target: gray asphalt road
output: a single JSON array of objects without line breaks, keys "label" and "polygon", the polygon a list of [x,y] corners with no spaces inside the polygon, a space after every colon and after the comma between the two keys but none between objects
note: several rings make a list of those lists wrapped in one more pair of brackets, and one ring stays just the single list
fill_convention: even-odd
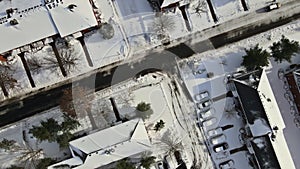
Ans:
[{"label": "gray asphalt road", "polygon": [[145,70],[156,70],[158,69],[172,73],[176,73],[175,64],[175,58],[186,58],[196,53],[202,52],[223,46],[225,45],[248,37],[287,23],[300,17],[300,13],[284,19],[281,19],[269,24],[261,24],[264,22],[259,22],[256,24],[250,24],[210,38],[201,42],[190,44],[189,41],[167,49],[162,52],[153,52],[144,57],[141,61],[133,62],[135,63],[123,64],[115,67],[110,70],[111,74],[107,75],[107,72],[97,72],[87,77],[85,77],[72,83],[70,82],[52,89],[42,91],[36,94],[22,98],[14,98],[1,103],[0,106],[0,126],[3,126],[31,116],[42,111],[58,105],[63,90],[72,86],[72,84],[79,84],[86,86],[95,86],[96,91],[97,91],[112,85],[134,77],[138,73]]}]

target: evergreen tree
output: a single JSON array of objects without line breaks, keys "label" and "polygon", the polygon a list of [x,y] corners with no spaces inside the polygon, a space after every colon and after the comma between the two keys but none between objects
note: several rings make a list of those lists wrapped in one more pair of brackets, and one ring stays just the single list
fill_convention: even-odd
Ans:
[{"label": "evergreen tree", "polygon": [[34,126],[28,131],[33,134],[34,137],[41,141],[48,140],[49,142],[53,142],[55,141],[59,144],[61,148],[67,147],[68,145],[69,140],[73,138],[73,134],[69,132],[76,129],[80,125],[78,121],[67,116],[64,116],[64,121],[60,124],[52,118],[48,119],[47,121],[43,121],[41,122],[41,126]]},{"label": "evergreen tree", "polygon": [[138,109],[138,112],[136,112],[136,115],[144,120],[150,118],[150,117],[153,113],[153,110],[151,108],[150,103],[149,103],[142,102],[138,104],[136,108],[137,111]]},{"label": "evergreen tree", "polygon": [[253,48],[248,49],[250,50],[245,49],[246,54],[247,55],[243,56],[243,60],[241,65],[245,67],[248,71],[251,71],[260,68],[264,66],[268,66],[269,64],[268,57],[269,59],[270,55],[266,50],[264,50],[258,46],[258,44]]},{"label": "evergreen tree", "polygon": [[65,132],[57,137],[57,143],[59,144],[60,148],[65,148],[69,146],[69,141],[74,137],[73,134],[72,134],[69,132]]},{"label": "evergreen tree", "polygon": [[132,163],[125,160],[122,160],[118,162],[116,166],[116,169],[135,169],[135,167]]},{"label": "evergreen tree", "polygon": [[64,116],[64,121],[60,124],[62,125],[60,125],[63,132],[69,132],[69,131],[77,129],[80,125],[80,123],[76,120],[67,116]]},{"label": "evergreen tree", "polygon": [[156,157],[152,156],[146,156],[148,157],[143,157],[140,162],[141,162],[141,166],[146,169],[150,169],[151,164],[155,163],[155,161]]},{"label": "evergreen tree", "polygon": [[291,60],[292,56],[296,54],[299,50],[299,42],[295,41],[291,41],[284,36],[282,36],[281,40],[277,42],[274,42],[272,46],[270,47],[272,56],[275,60],[275,61],[280,63],[285,60],[289,62],[291,62]]},{"label": "evergreen tree", "polygon": [[164,129],[165,123],[163,120],[161,120],[155,124],[154,129],[156,132],[162,129],[163,127]]},{"label": "evergreen tree", "polygon": [[24,169],[24,167],[19,167],[15,165],[12,165],[9,167],[5,169]]},{"label": "evergreen tree", "polygon": [[151,109],[150,103],[149,103],[142,102],[138,104],[136,108],[138,110],[142,112],[144,112],[150,109]]},{"label": "evergreen tree", "polygon": [[16,141],[14,140],[9,140],[5,138],[0,142],[0,148],[5,150],[5,151],[9,150],[14,146],[15,146]]},{"label": "evergreen tree", "polygon": [[37,165],[37,167],[35,168],[40,169],[47,169],[47,167],[51,165],[56,163],[56,161],[50,158],[45,158],[41,159]]},{"label": "evergreen tree", "polygon": [[46,120],[48,121],[41,121],[41,126],[32,126],[34,127],[30,129],[29,132],[33,134],[33,136],[37,138],[38,140],[42,141],[49,140],[47,141],[52,142],[56,141],[57,138],[57,134],[60,130],[60,126],[57,121],[52,118],[48,119]]}]

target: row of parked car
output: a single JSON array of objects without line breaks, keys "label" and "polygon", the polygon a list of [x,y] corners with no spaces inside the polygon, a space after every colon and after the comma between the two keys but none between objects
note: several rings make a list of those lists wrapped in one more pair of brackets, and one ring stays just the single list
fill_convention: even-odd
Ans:
[{"label": "row of parked car", "polygon": [[[207,131],[207,136],[209,137],[210,141],[211,144],[214,152],[217,153],[221,153],[227,151],[229,147],[228,143],[226,141],[226,135],[224,135],[223,130],[221,127],[217,127],[217,128]],[[233,168],[234,164],[234,161],[230,159],[230,160],[225,161],[219,164],[220,169],[235,169]]]},{"label": "row of parked car", "polygon": [[[211,110],[212,100],[210,99],[210,95],[208,91],[202,91],[194,96],[194,98],[196,102],[197,110],[196,109],[199,122],[203,127],[207,127],[217,123],[217,119],[214,115],[213,111]],[[217,153],[225,152],[229,147],[228,143],[226,141],[226,137],[223,133],[223,129],[221,127],[217,127],[217,128],[209,130],[206,133],[211,145],[214,152]],[[233,160],[228,160],[219,164],[220,169],[233,169],[234,164]]]}]

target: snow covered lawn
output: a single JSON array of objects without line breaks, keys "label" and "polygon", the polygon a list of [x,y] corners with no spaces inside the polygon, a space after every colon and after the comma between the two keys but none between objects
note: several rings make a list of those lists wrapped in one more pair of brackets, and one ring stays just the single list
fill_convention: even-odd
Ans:
[{"label": "snow covered lawn", "polygon": [[24,67],[20,57],[19,56],[15,56],[13,63],[8,66],[14,71],[13,72],[13,78],[17,80],[16,86],[13,88],[6,87],[8,88],[6,88],[9,94],[9,97],[13,97],[24,93],[27,92],[28,92],[32,89]]},{"label": "snow covered lawn", "polygon": [[102,23],[106,23],[110,24],[113,28],[114,34],[112,38],[110,39],[104,39],[102,34],[98,30],[94,30],[94,31],[87,34],[86,34],[84,39],[89,53],[91,57],[92,61],[95,66],[93,67],[99,67],[107,65],[124,59],[124,58],[127,54],[128,50],[124,40],[124,38],[121,32],[120,24],[117,19],[113,11],[114,11],[111,4],[109,0],[101,1],[98,0],[97,2],[99,5],[100,11],[102,15],[101,16],[103,19]]},{"label": "snow covered lawn", "polygon": [[[50,85],[60,81],[64,79],[64,78],[59,67],[58,67],[51,69],[47,69],[42,66],[41,69],[42,70],[36,71],[31,70],[31,74],[36,86],[38,88]],[[37,60],[42,63],[45,58],[51,57],[55,58],[55,56],[51,46],[50,45],[46,45],[41,50],[34,53],[25,53],[25,57],[27,61],[27,63],[31,61],[29,60]],[[29,66],[30,68],[30,63]]]},{"label": "snow covered lawn", "polygon": [[232,17],[237,17],[243,13],[243,8],[242,8],[240,0],[211,0],[215,8],[215,12],[218,18],[219,18],[219,22],[223,22],[227,20],[232,19]]}]

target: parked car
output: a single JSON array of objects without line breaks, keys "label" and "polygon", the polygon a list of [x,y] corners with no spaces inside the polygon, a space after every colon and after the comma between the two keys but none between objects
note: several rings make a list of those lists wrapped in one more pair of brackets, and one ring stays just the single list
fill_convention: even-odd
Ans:
[{"label": "parked car", "polygon": [[198,101],[202,101],[204,99],[209,97],[209,95],[208,91],[204,91],[195,95],[195,100]]},{"label": "parked car", "polygon": [[270,4],[270,5],[266,7],[266,11],[269,12],[273,10],[278,9],[281,7],[281,3],[274,3]]},{"label": "parked car", "polygon": [[234,161],[233,160],[229,160],[224,162],[223,162],[219,164],[220,169],[232,169],[232,168],[234,165]]},{"label": "parked car", "polygon": [[210,107],[212,105],[212,101],[211,100],[207,100],[199,103],[197,103],[197,107],[201,110],[203,110]]},{"label": "parked car", "polygon": [[223,133],[222,135],[214,136],[216,137],[211,138],[211,142],[214,146],[215,145],[226,142],[226,137]]},{"label": "parked car", "polygon": [[207,134],[210,138],[211,137],[222,134],[223,131],[221,127],[219,127],[208,131]]},{"label": "parked car", "polygon": [[206,118],[212,117],[213,114],[211,110],[206,110],[208,111],[197,112],[199,113],[201,118],[204,119],[208,119]]},{"label": "parked car", "polygon": [[207,69],[200,69],[198,70],[193,70],[193,74],[195,75],[204,73],[206,70]]},{"label": "parked car", "polygon": [[202,125],[206,127],[210,126],[216,123],[217,122],[217,118],[213,117],[208,119],[207,119],[202,122]]},{"label": "parked car", "polygon": [[229,148],[228,143],[223,143],[221,144],[215,145],[213,148],[214,152],[218,153],[219,152],[226,150]]}]

